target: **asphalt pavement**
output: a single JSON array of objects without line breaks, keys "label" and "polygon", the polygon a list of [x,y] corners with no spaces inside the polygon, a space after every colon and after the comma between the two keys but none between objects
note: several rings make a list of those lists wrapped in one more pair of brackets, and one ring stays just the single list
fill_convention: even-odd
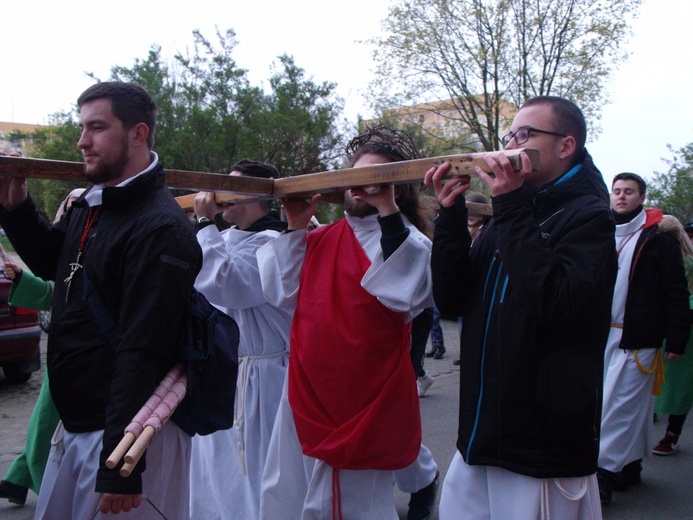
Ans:
[{"label": "asphalt pavement", "polygon": [[[693,418],[684,427],[679,450],[675,455],[667,457],[650,456],[643,463],[643,482],[624,492],[615,492],[612,503],[603,509],[603,519],[608,520],[647,520],[651,519],[686,520],[693,519]],[[426,358],[424,367],[434,378],[434,382],[424,397],[420,399],[424,442],[431,450],[439,467],[441,485],[455,451],[459,382],[459,368],[451,364],[459,351],[456,322],[443,321],[447,353],[441,360]],[[29,417],[40,387],[42,372],[36,372],[26,384],[10,385],[0,373],[0,476],[4,474],[15,457],[22,451]],[[4,520],[28,520],[34,517],[37,496],[30,492],[25,507],[12,506],[5,500],[0,500],[0,518]],[[405,519],[409,497],[395,488],[395,499],[400,519]],[[662,437],[666,426],[666,418],[662,417],[654,425],[655,442]],[[438,520],[437,510],[431,520]],[[45,351],[45,337],[41,347]]]}]

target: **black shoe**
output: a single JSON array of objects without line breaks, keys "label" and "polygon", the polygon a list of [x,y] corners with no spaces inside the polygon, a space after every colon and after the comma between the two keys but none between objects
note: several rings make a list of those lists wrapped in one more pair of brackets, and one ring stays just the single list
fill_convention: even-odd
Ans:
[{"label": "black shoe", "polygon": [[597,477],[600,500],[603,505],[607,505],[611,503],[613,492],[616,474],[598,467]]},{"label": "black shoe", "polygon": [[620,473],[615,474],[615,479],[613,489],[617,491],[623,491],[632,485],[641,483],[641,473],[642,469],[641,458],[626,465]]},{"label": "black shoe", "polygon": [[442,359],[446,351],[445,347],[437,347],[434,352],[433,354],[433,358],[436,359]]},{"label": "black shoe", "polygon": [[407,520],[427,520],[431,518],[435,509],[435,505],[439,481],[439,472],[437,472],[434,480],[426,487],[416,492],[411,494],[407,516]]},{"label": "black shoe", "polygon": [[[445,351],[445,347],[439,344],[432,344],[431,350],[425,353],[425,356],[430,358],[431,357],[435,357],[436,354],[441,348],[444,353]],[[438,359],[440,358],[435,358]]]},{"label": "black shoe", "polygon": [[3,480],[0,483],[0,498],[8,499],[11,504],[23,505],[25,504],[28,491],[28,488],[16,485]]}]

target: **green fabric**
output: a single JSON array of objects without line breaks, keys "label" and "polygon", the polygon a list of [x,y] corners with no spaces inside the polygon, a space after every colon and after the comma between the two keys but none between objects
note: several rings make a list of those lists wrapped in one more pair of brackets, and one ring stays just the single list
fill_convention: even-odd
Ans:
[{"label": "green fabric", "polygon": [[[27,430],[27,437],[24,450],[13,462],[3,479],[11,483],[28,488],[38,494],[51,447],[51,439],[59,421],[59,417],[50,393],[47,370],[46,369],[38,398],[31,415]],[[8,300],[10,305],[39,310],[47,310],[51,308],[52,292],[51,284],[24,269],[18,284],[13,283],[10,292]]]},{"label": "green fabric", "polygon": [[38,495],[51,446],[51,439],[59,421],[59,417],[50,394],[48,376],[46,370],[39,395],[28,424],[25,450],[15,459],[5,475],[4,479],[10,483],[28,488]]},{"label": "green fabric", "polygon": [[[684,356],[675,360],[664,361],[664,368],[665,382],[662,388],[661,394],[656,398],[655,405],[655,412],[659,414],[670,415],[684,415],[688,414],[693,406],[693,335],[689,338]],[[693,309],[693,294],[689,298],[690,309]]]},{"label": "green fabric", "polygon": [[29,271],[24,269],[18,284],[13,283],[10,290],[8,301],[10,305],[31,309],[42,310],[50,310],[52,301],[52,288],[50,283],[34,275]]}]

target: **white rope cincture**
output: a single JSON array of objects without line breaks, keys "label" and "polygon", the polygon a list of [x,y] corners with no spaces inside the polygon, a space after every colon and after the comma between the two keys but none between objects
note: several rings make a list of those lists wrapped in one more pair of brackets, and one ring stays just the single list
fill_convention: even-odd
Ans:
[{"label": "white rope cincture", "polygon": [[60,462],[64,453],[64,445],[63,441],[65,429],[61,420],[60,420],[54,432],[50,442],[53,449],[51,451],[50,457],[50,461]]},{"label": "white rope cincture", "polygon": [[567,500],[575,502],[581,500],[586,494],[588,486],[588,477],[581,477],[581,485],[579,490],[576,494],[572,494],[562,486],[560,479],[547,479],[542,480],[541,495],[541,520],[551,520],[550,512],[549,487],[549,481],[552,480],[561,493]]}]

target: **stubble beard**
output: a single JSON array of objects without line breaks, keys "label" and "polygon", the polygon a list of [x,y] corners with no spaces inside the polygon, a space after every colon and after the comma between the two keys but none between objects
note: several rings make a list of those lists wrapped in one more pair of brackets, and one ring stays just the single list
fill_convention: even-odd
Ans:
[{"label": "stubble beard", "polygon": [[128,146],[127,139],[125,136],[121,141],[119,150],[114,159],[105,164],[99,155],[99,162],[92,166],[85,166],[85,175],[88,181],[94,184],[105,184],[122,176],[128,161]]},{"label": "stubble beard", "polygon": [[376,214],[379,211],[374,207],[364,201],[355,201],[349,192],[346,192],[344,205],[346,213],[354,217],[363,218],[370,215]]}]

